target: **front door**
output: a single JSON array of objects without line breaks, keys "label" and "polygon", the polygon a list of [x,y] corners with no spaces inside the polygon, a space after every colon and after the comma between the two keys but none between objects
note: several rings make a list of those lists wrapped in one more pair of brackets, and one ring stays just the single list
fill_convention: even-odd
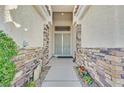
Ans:
[{"label": "front door", "polygon": [[70,42],[70,33],[66,33],[63,32],[59,33],[55,33],[55,50],[54,48],[55,52],[54,50],[55,56],[70,56],[70,48],[71,50],[70,45],[71,45]]}]

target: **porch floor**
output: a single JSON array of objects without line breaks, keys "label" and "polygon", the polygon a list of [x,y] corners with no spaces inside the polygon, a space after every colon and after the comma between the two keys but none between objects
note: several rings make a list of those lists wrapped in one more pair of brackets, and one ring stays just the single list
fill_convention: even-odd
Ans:
[{"label": "porch floor", "polygon": [[43,83],[42,82],[42,87],[81,87],[80,81],[79,80],[73,68],[74,64],[72,61],[72,58],[53,58],[50,63],[49,66],[50,64],[51,68],[48,73]]}]

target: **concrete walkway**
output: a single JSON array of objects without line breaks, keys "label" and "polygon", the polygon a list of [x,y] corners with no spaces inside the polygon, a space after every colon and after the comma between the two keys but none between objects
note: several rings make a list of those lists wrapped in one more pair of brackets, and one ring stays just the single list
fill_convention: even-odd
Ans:
[{"label": "concrete walkway", "polygon": [[45,79],[42,85],[42,87],[81,87],[80,81],[79,80],[73,68],[74,64],[75,63],[73,63],[71,58],[53,58],[50,63],[51,64],[48,64],[52,66]]}]

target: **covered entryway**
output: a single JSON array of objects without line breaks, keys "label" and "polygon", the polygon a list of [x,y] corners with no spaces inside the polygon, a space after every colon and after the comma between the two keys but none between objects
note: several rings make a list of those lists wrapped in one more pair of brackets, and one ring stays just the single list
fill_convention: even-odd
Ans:
[{"label": "covered entryway", "polygon": [[68,57],[72,56],[73,50],[72,52],[73,47],[72,42],[73,41],[72,34],[73,32],[72,31],[73,17],[72,18],[73,14],[73,10],[74,6],[52,6],[53,16],[53,56],[60,57]]},{"label": "covered entryway", "polygon": [[[47,6],[49,5],[41,6],[35,6],[37,5],[29,6],[24,6],[16,5],[14,6],[4,5],[0,7],[0,51],[2,56],[0,56],[1,65],[0,66],[1,74],[0,86],[12,86],[16,87],[31,86],[40,86],[50,87],[48,86],[67,87],[65,86],[71,87],[76,86],[74,87],[84,86],[93,87],[98,86],[115,87],[124,86],[124,41],[123,43],[124,37],[123,29],[124,21],[123,17],[124,15],[124,11],[123,13],[124,6],[82,6],[78,5],[74,6],[73,5],[65,6]],[[6,83],[7,79],[5,78],[11,78],[10,72],[13,68],[13,79]],[[15,41],[15,44],[8,42],[10,41]],[[74,59],[70,58],[74,53]],[[9,57],[12,54],[17,54],[14,56]],[[16,51],[18,53],[12,53]],[[11,61],[12,65],[9,65]],[[13,47],[10,45],[14,45]],[[13,66],[16,65],[16,67]]]}]

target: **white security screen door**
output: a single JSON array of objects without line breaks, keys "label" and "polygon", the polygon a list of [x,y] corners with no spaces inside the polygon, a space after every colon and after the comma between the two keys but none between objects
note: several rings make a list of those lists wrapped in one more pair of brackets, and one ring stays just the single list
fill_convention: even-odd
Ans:
[{"label": "white security screen door", "polygon": [[62,34],[56,33],[55,36],[55,55],[59,55],[58,56],[62,55]]},{"label": "white security screen door", "polygon": [[63,33],[63,55],[66,56],[70,56],[70,33]]},{"label": "white security screen door", "polygon": [[70,56],[70,46],[71,48],[70,43],[70,33],[55,33],[55,56]]}]

